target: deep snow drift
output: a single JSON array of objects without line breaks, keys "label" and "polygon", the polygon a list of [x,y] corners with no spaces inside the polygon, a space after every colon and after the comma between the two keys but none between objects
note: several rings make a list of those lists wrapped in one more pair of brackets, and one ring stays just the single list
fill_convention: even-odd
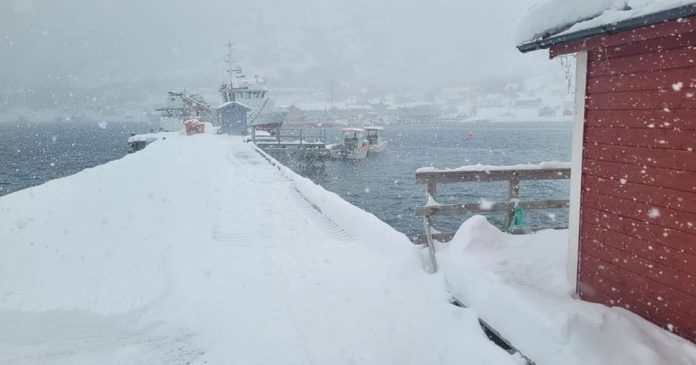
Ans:
[{"label": "deep snow drift", "polygon": [[210,135],[181,136],[176,134],[150,144],[145,150],[111,163],[0,198],[0,363],[91,364],[173,364],[196,363],[221,364],[447,364],[514,364],[520,361],[489,342],[480,329],[475,312],[450,305],[441,277],[426,275],[407,238],[369,214],[282,167],[274,167],[251,146],[235,138]]},{"label": "deep snow drift", "polygon": [[573,299],[566,279],[567,230],[545,230],[535,234],[514,236],[503,233],[487,222],[484,216],[475,216],[464,223],[448,246],[438,253],[441,271],[453,295],[469,307],[477,311],[481,317],[502,333],[521,351],[540,365],[562,364],[567,365],[596,364],[619,365],[696,364],[696,346],[689,342],[662,329],[623,309],[609,307]]}]

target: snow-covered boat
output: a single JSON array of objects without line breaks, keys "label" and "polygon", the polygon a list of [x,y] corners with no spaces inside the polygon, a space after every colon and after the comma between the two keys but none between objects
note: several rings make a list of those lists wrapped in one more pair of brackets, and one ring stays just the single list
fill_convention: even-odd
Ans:
[{"label": "snow-covered boat", "polygon": [[137,135],[133,133],[127,140],[128,148],[127,153],[133,153],[141,150],[151,143],[152,143],[163,137],[166,134],[163,132],[159,132],[157,133],[141,134]]},{"label": "snow-covered boat", "polygon": [[333,158],[352,159],[350,160],[362,159],[366,157],[369,149],[369,145],[367,140],[364,137],[365,130],[360,128],[342,128],[343,138],[343,143],[330,146],[331,152],[331,157]]},{"label": "snow-covered boat", "polygon": [[368,153],[378,153],[383,151],[387,148],[388,142],[384,139],[383,134],[383,128],[375,126],[364,127],[367,133],[368,149]]}]

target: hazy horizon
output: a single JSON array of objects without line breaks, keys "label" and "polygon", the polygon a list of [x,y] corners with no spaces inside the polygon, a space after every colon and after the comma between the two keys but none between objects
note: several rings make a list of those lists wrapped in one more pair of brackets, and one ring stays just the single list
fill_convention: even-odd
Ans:
[{"label": "hazy horizon", "polygon": [[517,18],[531,1],[461,2],[447,0],[427,1],[355,1],[350,4],[332,0],[312,0],[296,3],[274,0],[254,2],[208,0],[195,3],[159,0],[146,2],[105,0],[98,2],[68,0],[57,3],[46,0],[16,0],[0,3],[0,68],[0,84],[5,92],[21,89],[52,88],[58,90],[80,90],[115,85],[125,93],[147,89],[152,92],[169,88],[215,88],[224,77],[224,44],[230,40],[235,46],[237,59],[248,75],[261,75],[271,88],[296,87],[325,90],[330,82],[352,92],[383,92],[427,90],[450,86],[508,82],[561,74],[558,65],[548,61],[545,51],[524,55],[516,51],[513,41]]}]

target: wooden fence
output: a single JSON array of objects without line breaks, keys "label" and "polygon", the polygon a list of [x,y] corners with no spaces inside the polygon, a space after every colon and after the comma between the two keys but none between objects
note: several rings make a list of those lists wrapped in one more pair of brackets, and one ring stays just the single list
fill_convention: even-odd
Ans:
[{"label": "wooden fence", "polygon": [[[434,240],[445,242],[452,240],[454,233],[443,233],[436,230],[435,226],[435,215],[460,215],[471,213],[504,212],[506,217],[503,229],[508,230],[513,222],[515,207],[518,206],[524,210],[550,209],[567,208],[569,204],[569,199],[523,201],[519,200],[520,182],[524,180],[554,180],[570,178],[570,168],[564,167],[548,168],[541,166],[533,168],[510,169],[496,168],[477,170],[421,170],[416,172],[416,182],[427,186],[427,193],[429,197],[427,205],[415,208],[415,215],[423,218],[425,234],[419,237],[419,243],[425,244],[429,249],[434,271],[438,271],[435,256]],[[508,200],[503,202],[495,202],[488,204],[474,203],[452,204],[437,204],[437,183],[486,182],[493,181],[508,181]],[[526,231],[520,230],[512,233],[525,233]]]},{"label": "wooden fence", "polygon": [[271,136],[260,136],[256,134],[256,129],[252,127],[252,142],[262,148],[266,147],[281,148],[325,148],[326,142],[326,130],[302,129],[277,129],[275,134]]}]

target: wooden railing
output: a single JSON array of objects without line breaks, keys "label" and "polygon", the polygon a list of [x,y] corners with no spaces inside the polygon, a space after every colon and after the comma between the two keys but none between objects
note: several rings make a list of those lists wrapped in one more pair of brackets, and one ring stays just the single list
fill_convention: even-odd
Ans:
[{"label": "wooden railing", "polygon": [[289,147],[306,148],[324,148],[326,140],[326,130],[315,130],[311,129],[307,130],[303,129],[278,129],[275,135],[271,136],[258,136],[256,133],[256,129],[252,127],[252,142],[260,147],[280,147],[285,148]]},{"label": "wooden railing", "polygon": [[[514,169],[492,167],[475,170],[469,169],[447,170],[429,170],[419,169],[416,173],[416,182],[427,186],[428,205],[415,208],[415,215],[423,218],[425,234],[419,238],[419,243],[423,243],[429,248],[433,271],[438,271],[435,256],[434,240],[445,242],[452,240],[454,233],[443,233],[436,230],[435,225],[435,215],[460,215],[470,213],[504,212],[506,216],[503,229],[508,230],[512,224],[516,206],[526,210],[567,208],[569,204],[569,199],[523,201],[519,200],[520,182],[524,180],[554,180],[570,178],[570,168],[563,165],[552,167],[547,167],[540,165]],[[437,183],[489,182],[493,181],[508,181],[508,200],[501,202],[492,202],[488,204],[474,203],[452,204],[437,204]],[[525,233],[524,229],[512,233]]]}]

